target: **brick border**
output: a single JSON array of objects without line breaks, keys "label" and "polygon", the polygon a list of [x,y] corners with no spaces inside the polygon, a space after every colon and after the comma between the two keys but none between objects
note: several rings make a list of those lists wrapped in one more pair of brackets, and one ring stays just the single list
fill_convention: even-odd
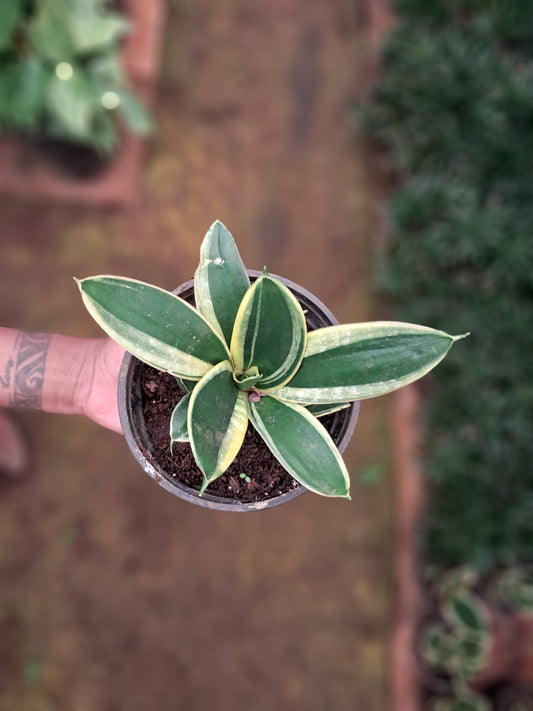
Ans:
[{"label": "brick border", "polygon": [[425,506],[427,492],[423,477],[420,448],[420,414],[422,397],[417,385],[409,385],[392,395],[391,425],[393,456],[394,511],[395,517],[394,585],[395,605],[389,651],[390,711],[420,711],[420,685],[419,666],[416,654],[416,634],[424,606],[424,597],[419,584],[418,533],[421,516]]}]

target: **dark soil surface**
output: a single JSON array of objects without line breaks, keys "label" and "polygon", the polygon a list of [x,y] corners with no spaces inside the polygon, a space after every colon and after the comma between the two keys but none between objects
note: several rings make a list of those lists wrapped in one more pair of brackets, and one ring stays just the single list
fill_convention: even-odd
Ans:
[{"label": "dark soil surface", "polygon": [[[199,490],[203,479],[202,473],[196,464],[190,445],[184,442],[176,442],[170,452],[170,421],[173,410],[184,395],[173,376],[147,366],[142,370],[141,383],[143,395],[143,408],[146,426],[154,447],[153,457],[163,470],[191,489]],[[233,499],[243,502],[263,501],[291,491],[299,486],[272,454],[251,424],[248,428],[243,446],[225,474],[214,481],[206,488],[206,493],[223,498]],[[243,473],[250,481],[240,476]]]}]

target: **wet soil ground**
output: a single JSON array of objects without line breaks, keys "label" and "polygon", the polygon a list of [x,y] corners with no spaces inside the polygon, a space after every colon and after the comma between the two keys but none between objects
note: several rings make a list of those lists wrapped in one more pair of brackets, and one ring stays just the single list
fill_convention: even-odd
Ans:
[{"label": "wet soil ground", "polygon": [[[382,711],[386,706],[386,646],[390,615],[390,492],[386,477],[388,446],[386,399],[363,403],[356,433],[345,455],[352,478],[352,502],[307,494],[280,508],[248,515],[206,511],[176,499],[155,484],[136,465],[123,438],[81,418],[22,412],[32,443],[32,476],[20,485],[0,481],[0,711],[164,711],[189,710]],[[370,166],[354,127],[352,105],[364,80],[365,14],[355,1],[275,0],[268,2],[196,0],[188,4],[170,2],[165,34],[165,53],[156,106],[158,131],[148,148],[139,203],[129,210],[99,210],[25,201],[2,200],[1,321],[5,326],[83,336],[99,333],[83,308],[71,277],[115,272],[172,289],[193,275],[203,234],[216,217],[234,233],[246,265],[286,276],[318,295],[343,322],[384,317],[371,295],[376,201]]]}]

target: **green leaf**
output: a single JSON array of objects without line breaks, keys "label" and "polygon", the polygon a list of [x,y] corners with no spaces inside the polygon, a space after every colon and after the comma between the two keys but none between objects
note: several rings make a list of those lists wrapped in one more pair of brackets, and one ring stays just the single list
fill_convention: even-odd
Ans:
[{"label": "green leaf", "polygon": [[0,4],[0,50],[6,50],[10,45],[14,31],[21,19],[22,0],[4,0]]},{"label": "green leaf", "polygon": [[195,460],[204,475],[204,480],[199,494],[204,492],[208,484],[225,472],[241,448],[246,433],[248,422],[248,402],[247,395],[236,387],[233,381],[231,362],[224,361],[213,368],[200,380],[191,395],[188,416],[188,428],[191,446]]},{"label": "green leaf", "polygon": [[149,135],[153,130],[153,121],[148,111],[138,98],[129,90],[122,88],[115,88],[114,90],[117,94],[120,100],[118,110],[124,119],[129,129],[135,133],[142,135]]},{"label": "green leaf", "polygon": [[29,24],[28,35],[34,48],[45,58],[52,62],[70,61],[74,56],[74,46],[69,27],[69,17],[71,13],[68,0],[41,0],[37,5],[37,12]]},{"label": "green leaf", "polygon": [[92,123],[90,132],[85,135],[83,139],[84,143],[91,146],[102,155],[110,155],[116,148],[118,144],[119,138],[115,121],[111,113],[99,107],[92,117]]},{"label": "green leaf", "polygon": [[514,611],[533,612],[533,579],[529,569],[516,566],[505,569],[502,574],[498,576],[495,587],[496,594],[500,600]]},{"label": "green leaf", "polygon": [[239,374],[235,372],[233,374],[234,381],[237,387],[241,390],[250,391],[257,383],[261,379],[262,375],[258,370],[257,367],[253,366],[244,373],[243,374]]},{"label": "green leaf", "polygon": [[98,54],[86,62],[87,69],[94,81],[99,83],[101,87],[105,86],[108,90],[124,84],[124,72],[120,62],[119,55],[111,52],[107,52],[103,54]]},{"label": "green leaf", "polygon": [[202,243],[200,253],[200,262],[195,274],[194,283],[196,306],[217,332],[223,335],[229,346],[231,340],[234,324],[240,304],[250,284],[247,273],[232,236],[222,223],[217,220],[210,227]]},{"label": "green leaf", "polygon": [[351,403],[341,403],[321,404],[307,405],[306,408],[310,413],[316,417],[321,417],[349,407]]},{"label": "green leaf", "polygon": [[426,374],[444,358],[453,343],[464,336],[451,336],[443,332],[417,325],[395,322],[373,322],[328,327],[311,332],[308,336],[306,351],[300,369],[287,385],[272,392],[277,397],[306,404],[355,401],[381,395],[405,386]]},{"label": "green leaf", "polygon": [[36,57],[31,56],[26,59],[21,61],[18,67],[18,72],[16,88],[12,95],[10,105],[10,110],[16,121],[19,127],[28,128],[34,125],[42,102],[46,86],[47,74],[43,66]]},{"label": "green leaf", "polygon": [[116,46],[118,49],[118,41],[129,31],[130,23],[125,17],[113,12],[105,11],[102,3],[87,2],[87,0],[74,0],[68,15],[68,26],[75,53],[79,55],[84,55]]},{"label": "green leaf", "polygon": [[344,463],[332,439],[321,423],[302,406],[282,401],[265,395],[258,403],[249,402],[251,421],[272,452],[290,474],[308,489],[322,495],[349,498],[349,477]]},{"label": "green leaf", "polygon": [[0,120],[4,126],[25,130],[33,129],[39,119],[47,81],[49,76],[38,59],[34,55],[17,62],[13,61],[5,63],[0,74]]},{"label": "green leaf", "polygon": [[184,378],[176,377],[177,382],[181,390],[185,393],[191,393],[198,382],[193,380],[188,380]]},{"label": "green leaf", "polygon": [[46,104],[53,122],[59,124],[64,131],[71,136],[83,140],[91,135],[91,125],[93,114],[97,105],[94,90],[79,67],[73,67],[73,73],[71,79],[63,80],[53,75],[49,81],[46,99]]},{"label": "green leaf", "polygon": [[304,352],[306,340],[306,326],[305,317],[299,303],[287,287],[277,280],[263,275],[247,291],[238,310],[231,342],[231,351],[237,370],[246,370],[255,365],[263,375],[257,386],[260,391],[280,387],[289,381],[300,365]]},{"label": "green leaf", "polygon": [[420,652],[424,660],[430,665],[441,670],[446,670],[454,649],[453,639],[450,634],[441,623],[433,623],[424,627],[420,639],[419,646]]},{"label": "green leaf", "polygon": [[473,633],[477,635],[487,634],[487,624],[483,614],[482,608],[476,597],[465,593],[452,595],[443,609],[444,616],[453,624],[462,628],[467,632]]},{"label": "green leaf", "polygon": [[229,358],[226,346],[202,316],[192,307],[183,300],[160,288],[131,279],[103,275],[77,281],[86,307],[98,324],[117,342],[139,359],[161,370],[190,379],[199,379],[216,364]]},{"label": "green leaf", "polygon": [[40,0],[37,4],[37,12],[30,23],[29,35],[34,48],[50,61],[55,62],[66,61],[108,48],[118,50],[120,38],[128,31],[130,24],[126,18],[116,13],[107,11],[104,3],[84,0]]},{"label": "green leaf", "polygon": [[187,422],[188,411],[190,402],[191,394],[187,393],[177,404],[172,414],[170,425],[171,452],[174,442],[185,442],[189,441]]}]

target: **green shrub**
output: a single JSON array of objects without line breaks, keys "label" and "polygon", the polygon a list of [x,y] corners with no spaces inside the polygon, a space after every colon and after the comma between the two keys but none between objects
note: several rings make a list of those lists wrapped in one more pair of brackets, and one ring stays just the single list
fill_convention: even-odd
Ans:
[{"label": "green shrub", "polygon": [[[384,77],[375,90],[372,109],[365,122],[370,123],[373,135],[390,148],[395,169],[402,175],[448,173],[450,178],[474,183],[488,199],[494,180],[501,181],[533,169],[526,161],[526,154],[532,155],[533,139],[529,130],[533,102],[532,65],[518,63],[514,57],[503,53],[485,21],[463,27],[447,27],[438,32],[423,27],[415,32],[411,26],[401,26],[391,39],[384,53]],[[524,141],[527,149],[524,155]]]},{"label": "green shrub", "polygon": [[[484,570],[497,562],[516,562],[530,559],[533,540],[533,472],[529,464],[533,455],[533,439],[529,434],[533,417],[533,131],[533,62],[511,45],[509,25],[502,29],[504,13],[522,12],[527,3],[449,2],[424,3],[411,0],[397,2],[401,22],[384,52],[384,74],[362,119],[370,132],[389,149],[398,184],[389,200],[390,236],[379,281],[394,302],[397,316],[408,321],[437,323],[450,332],[472,331],[465,350],[451,353],[430,390],[426,408],[427,436],[427,470],[433,484],[426,524],[426,550],[430,559],[439,565],[470,564]],[[517,25],[531,29],[532,7]]]},{"label": "green shrub", "polygon": [[533,36],[533,15],[530,4],[523,0],[429,0],[396,0],[394,4],[397,14],[405,21],[410,23],[425,24],[436,29],[445,24],[464,25],[481,16],[485,16],[490,24],[492,33],[506,47],[531,55]]}]

